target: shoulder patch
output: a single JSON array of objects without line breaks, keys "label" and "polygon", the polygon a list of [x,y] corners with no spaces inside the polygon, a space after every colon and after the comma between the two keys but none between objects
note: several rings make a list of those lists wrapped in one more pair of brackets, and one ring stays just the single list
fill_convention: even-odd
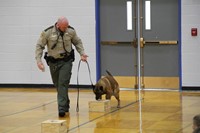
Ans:
[{"label": "shoulder patch", "polygon": [[54,26],[53,25],[49,27],[44,30],[45,32],[48,31],[48,30],[53,28]]},{"label": "shoulder patch", "polygon": [[74,30],[76,30],[74,28],[69,25],[68,28],[70,28]]},{"label": "shoulder patch", "polygon": [[44,31],[43,31],[40,36],[41,37],[43,38],[45,35]]}]

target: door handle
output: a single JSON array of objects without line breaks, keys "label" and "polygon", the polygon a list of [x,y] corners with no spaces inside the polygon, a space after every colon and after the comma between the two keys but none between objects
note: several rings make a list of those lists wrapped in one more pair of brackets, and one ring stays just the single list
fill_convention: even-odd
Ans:
[{"label": "door handle", "polygon": [[[140,47],[143,48],[145,44],[146,45],[151,45],[149,44],[154,45],[174,45],[178,44],[178,41],[174,40],[162,41],[164,40],[145,40],[145,42],[143,38],[140,38]],[[137,44],[137,40],[136,39],[132,41],[101,41],[101,44],[106,45],[112,45],[125,44],[129,44],[130,46],[130,44],[135,46]]]},{"label": "door handle", "polygon": [[178,41],[144,41],[144,44],[154,44],[167,45],[174,45],[178,44]]},{"label": "door handle", "polygon": [[135,42],[136,41],[102,41],[101,44],[106,45],[111,45],[124,44],[131,44]]}]

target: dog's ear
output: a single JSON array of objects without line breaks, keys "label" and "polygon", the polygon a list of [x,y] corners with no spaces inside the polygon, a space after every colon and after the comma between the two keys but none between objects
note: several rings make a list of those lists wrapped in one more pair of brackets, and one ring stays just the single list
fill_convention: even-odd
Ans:
[{"label": "dog's ear", "polygon": [[103,93],[103,86],[100,86],[99,90],[100,89]]},{"label": "dog's ear", "polygon": [[92,85],[93,93],[95,89],[95,85],[92,84]]},{"label": "dog's ear", "polygon": [[92,89],[94,90],[95,89],[95,85],[92,84]]}]

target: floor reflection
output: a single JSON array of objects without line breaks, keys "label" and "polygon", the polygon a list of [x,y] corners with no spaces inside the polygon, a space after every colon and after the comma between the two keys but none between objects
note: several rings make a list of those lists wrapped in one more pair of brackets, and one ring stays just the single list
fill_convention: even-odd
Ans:
[{"label": "floor reflection", "polygon": [[70,111],[66,116],[62,118],[58,117],[56,97],[56,92],[51,90],[46,89],[37,91],[35,88],[34,92],[32,89],[24,91],[23,89],[16,90],[16,87],[14,91],[5,89],[0,90],[0,133],[37,133],[41,132],[41,122],[49,119],[56,120],[67,120],[67,128],[69,133],[140,133],[141,131],[144,133],[192,133],[192,119],[194,115],[199,114],[200,106],[199,107],[200,99],[200,92],[189,92],[167,91],[145,91],[145,95],[141,101],[141,114],[140,111],[140,104],[138,100],[136,100],[136,92],[133,90],[124,90],[120,92],[121,100],[121,109],[116,108],[117,102],[114,97],[111,100],[111,110],[108,112],[93,112],[89,111],[88,102],[94,100],[94,95],[92,91],[88,90],[81,90],[80,95],[79,112],[76,112],[76,99],[77,93],[74,91],[70,91],[71,106]]}]

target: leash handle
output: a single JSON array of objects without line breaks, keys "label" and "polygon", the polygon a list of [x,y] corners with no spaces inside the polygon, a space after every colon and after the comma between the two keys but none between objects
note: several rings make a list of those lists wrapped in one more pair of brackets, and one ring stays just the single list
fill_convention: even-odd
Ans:
[{"label": "leash handle", "polygon": [[[78,66],[77,75],[77,94],[78,92],[77,97],[77,103],[76,112],[79,112],[79,90],[80,92],[79,83],[79,77],[78,79],[79,75],[79,72],[81,61],[80,59]],[[86,61],[85,61],[87,65],[90,79],[90,81],[93,88],[93,83],[91,77],[91,73],[89,65],[90,64]]]}]

